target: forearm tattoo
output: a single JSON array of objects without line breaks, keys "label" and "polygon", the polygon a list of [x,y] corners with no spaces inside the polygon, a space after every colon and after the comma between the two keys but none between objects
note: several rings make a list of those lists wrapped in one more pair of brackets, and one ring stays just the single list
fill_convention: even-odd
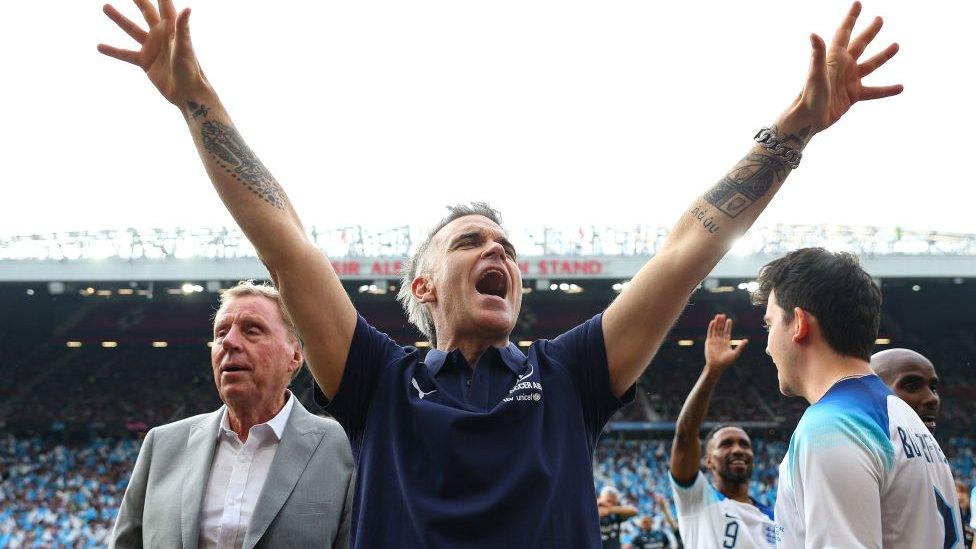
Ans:
[{"label": "forearm tattoo", "polygon": [[795,134],[782,132],[778,126],[774,124],[771,128],[773,132],[780,136],[785,140],[787,144],[791,144],[795,148],[802,150],[812,137],[812,127],[808,125],[802,128]]},{"label": "forearm tattoo", "polygon": [[[216,121],[208,120],[202,123],[200,128],[203,145],[220,168],[227,172],[270,205],[283,210],[286,206],[286,198],[283,190],[233,127]],[[206,117],[209,111],[207,107],[188,101],[188,107],[193,118]]]},{"label": "forearm tattoo", "polygon": [[200,117],[204,117],[208,115],[210,110],[209,108],[203,105],[198,104],[192,101],[188,101],[187,104],[190,114],[193,120],[195,120]]},{"label": "forearm tattoo", "polygon": [[704,195],[704,200],[733,219],[764,196],[776,182],[783,180],[789,171],[788,166],[780,159],[776,157],[757,153],[750,153],[725,177]]}]

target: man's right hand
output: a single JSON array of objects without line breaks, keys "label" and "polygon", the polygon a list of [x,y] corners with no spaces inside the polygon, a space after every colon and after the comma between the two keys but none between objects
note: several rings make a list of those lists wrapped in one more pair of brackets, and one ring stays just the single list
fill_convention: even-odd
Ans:
[{"label": "man's right hand", "polygon": [[735,347],[731,347],[731,337],[733,321],[722,314],[718,314],[709,322],[705,343],[705,369],[720,376],[727,367],[737,360],[748,343],[748,339],[744,339]]},{"label": "man's right hand", "polygon": [[153,84],[166,100],[183,110],[185,99],[195,91],[208,86],[192,47],[189,32],[190,8],[185,8],[178,15],[171,0],[159,0],[159,10],[149,0],[135,0],[148,27],[148,32],[123,15],[113,5],[107,4],[103,7],[104,13],[142,47],[137,51],[124,49],[104,44],[98,44],[98,51],[103,54],[138,66],[143,69]]},{"label": "man's right hand", "polygon": [[171,0],[159,0],[158,9],[148,0],[134,0],[145,20],[148,31],[128,19],[111,5],[104,6],[104,13],[141,46],[138,51],[100,44],[98,52],[140,66],[165,99],[181,110],[205,168],[219,196],[254,247],[279,291],[304,343],[304,355],[315,380],[328,397],[336,396],[341,381],[358,317],[350,299],[327,257],[309,239],[297,214],[282,187],[237,130],[200,68],[190,40],[188,7],[178,14]]}]

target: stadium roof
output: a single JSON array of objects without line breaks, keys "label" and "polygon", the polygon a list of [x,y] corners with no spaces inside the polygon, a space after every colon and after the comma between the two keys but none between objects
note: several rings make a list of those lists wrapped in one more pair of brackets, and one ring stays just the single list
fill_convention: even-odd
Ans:
[{"label": "stadium roof", "polygon": [[[267,278],[267,272],[247,240],[238,229],[131,229],[0,237],[0,281],[199,280],[235,280],[245,278]],[[840,226],[777,226],[756,228],[737,242],[730,253],[710,275],[716,278],[751,278],[768,261],[798,247],[817,246],[856,253],[873,277],[919,277],[976,278],[976,235],[905,231],[895,228]],[[577,226],[573,227],[545,227],[517,232],[510,236],[522,255],[519,262],[526,280],[569,279],[628,279],[663,245],[669,230],[642,226],[626,229],[607,227]],[[406,257],[423,235],[405,226],[383,231],[368,231],[360,227],[345,227],[327,230],[310,229],[309,238],[328,254],[342,278],[352,280],[392,279],[398,277]]]}]

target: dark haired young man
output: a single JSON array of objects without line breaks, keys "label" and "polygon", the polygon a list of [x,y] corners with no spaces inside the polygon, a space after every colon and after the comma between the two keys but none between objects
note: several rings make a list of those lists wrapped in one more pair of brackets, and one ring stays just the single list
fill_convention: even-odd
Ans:
[{"label": "dark haired young man", "polygon": [[764,266],[760,273],[756,303],[766,306],[764,320],[769,330],[767,350],[776,366],[781,391],[787,395],[801,396],[811,403],[797,426],[780,469],[775,517],[783,530],[783,547],[882,547],[886,548],[957,547],[961,539],[960,514],[950,467],[940,447],[914,410],[898,397],[871,370],[869,362],[880,323],[881,291],[852,254],[830,252],[821,248],[799,249]]},{"label": "dark haired young man", "polygon": [[747,341],[734,348],[730,347],[732,320],[719,313],[709,324],[705,345],[705,366],[699,379],[684,403],[677,422],[670,463],[672,489],[677,507],[679,527],[684,543],[689,547],[717,547],[762,548],[775,547],[778,538],[772,510],[757,503],[747,494],[753,468],[753,451],[750,437],[742,428],[732,425],[720,425],[712,429],[705,438],[705,466],[710,472],[710,480],[700,471],[701,449],[698,436],[714,390],[726,368],[740,356]]}]

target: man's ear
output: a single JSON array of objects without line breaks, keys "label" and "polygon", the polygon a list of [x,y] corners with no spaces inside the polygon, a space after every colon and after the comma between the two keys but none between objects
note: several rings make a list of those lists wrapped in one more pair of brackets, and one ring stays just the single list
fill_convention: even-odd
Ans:
[{"label": "man's ear", "polygon": [[291,375],[302,367],[304,360],[303,348],[299,340],[296,338],[293,343],[293,354],[291,363],[292,367],[290,371]]},{"label": "man's ear", "polygon": [[295,362],[299,365],[299,369],[304,359],[303,350],[301,345],[296,339],[294,346],[293,362]]},{"label": "man's ear", "polygon": [[433,284],[428,275],[422,274],[414,279],[411,285],[411,290],[415,299],[422,303],[436,302],[436,292]]},{"label": "man's ear", "polygon": [[810,335],[811,327],[811,322],[814,320],[811,314],[799,307],[794,307],[794,314],[795,321],[794,334],[792,338],[794,343],[801,343],[807,340]]}]

